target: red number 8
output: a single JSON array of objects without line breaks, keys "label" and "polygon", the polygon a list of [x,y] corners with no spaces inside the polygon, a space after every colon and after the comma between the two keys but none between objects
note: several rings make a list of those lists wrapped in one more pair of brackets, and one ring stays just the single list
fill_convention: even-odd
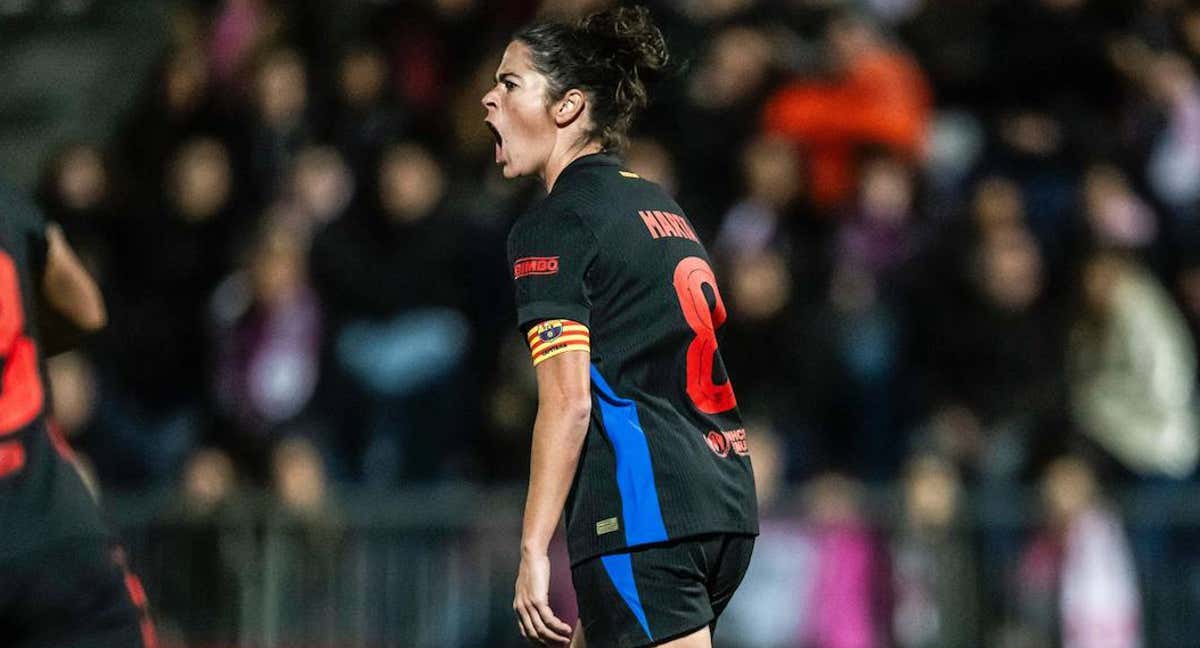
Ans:
[{"label": "red number 8", "polygon": [[24,334],[25,322],[21,298],[19,278],[15,264],[8,254],[0,249],[0,358],[3,362],[3,371],[0,375],[0,435],[10,434],[29,424],[41,413],[44,397],[38,367],[36,349],[34,341]]},{"label": "red number 8", "polygon": [[[728,380],[721,384],[715,384],[711,376],[718,349],[716,330],[726,321],[727,313],[717,287],[715,275],[707,262],[699,257],[687,257],[679,262],[675,269],[673,282],[685,319],[695,335],[687,350],[686,366],[687,374],[687,393],[697,408],[703,413],[714,414],[733,409],[737,404],[732,385]],[[705,284],[709,285],[715,298],[715,306],[711,311],[703,290]]]}]

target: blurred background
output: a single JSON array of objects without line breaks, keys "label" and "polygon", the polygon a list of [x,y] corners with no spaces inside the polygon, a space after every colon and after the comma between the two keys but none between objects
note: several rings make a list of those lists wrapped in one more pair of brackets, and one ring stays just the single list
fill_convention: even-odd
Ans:
[{"label": "blurred background", "polygon": [[[1200,320],[1200,2],[1175,0],[648,0],[675,58],[627,148],[627,166],[674,194],[711,250],[730,313],[721,344],[748,426],[764,521],[751,570],[717,632],[717,646],[777,648],[1196,646],[1200,635],[1200,507],[1195,340]],[[73,442],[143,578],[168,646],[514,646],[520,643],[510,606],[535,387],[513,308],[504,241],[511,222],[541,194],[536,182],[501,181],[479,103],[513,29],[538,16],[568,19],[607,5],[596,0],[0,0],[0,178],[22,188],[63,228],[105,290],[112,325],[80,350],[50,360],[55,423]],[[564,549],[557,545],[553,604],[569,619],[575,614]]]}]

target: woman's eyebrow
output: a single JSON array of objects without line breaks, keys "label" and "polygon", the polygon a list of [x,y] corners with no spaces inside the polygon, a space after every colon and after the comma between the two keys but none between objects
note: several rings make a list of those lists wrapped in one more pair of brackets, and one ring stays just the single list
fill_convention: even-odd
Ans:
[{"label": "woman's eyebrow", "polygon": [[497,83],[504,81],[507,77],[515,80],[520,81],[520,77],[516,74],[511,72],[500,72],[494,77]]}]

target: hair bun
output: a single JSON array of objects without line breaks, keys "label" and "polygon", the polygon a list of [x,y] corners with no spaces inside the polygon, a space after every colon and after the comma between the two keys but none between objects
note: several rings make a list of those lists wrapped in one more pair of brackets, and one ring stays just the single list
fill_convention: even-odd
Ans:
[{"label": "hair bun", "polygon": [[520,30],[513,38],[529,47],[534,69],[548,78],[547,99],[555,102],[572,88],[588,92],[592,125],[586,136],[601,143],[606,150],[618,150],[622,147],[635,115],[649,104],[647,82],[667,65],[668,53],[663,35],[653,23],[649,11],[640,6],[614,8],[590,15],[574,24],[555,22],[536,23]]},{"label": "hair bun", "polygon": [[647,71],[658,71],[665,67],[668,61],[668,50],[661,31],[653,24],[649,11],[645,6],[620,6],[587,16],[580,22],[579,29],[590,37],[604,42],[615,63],[621,67],[626,68],[636,77]]}]

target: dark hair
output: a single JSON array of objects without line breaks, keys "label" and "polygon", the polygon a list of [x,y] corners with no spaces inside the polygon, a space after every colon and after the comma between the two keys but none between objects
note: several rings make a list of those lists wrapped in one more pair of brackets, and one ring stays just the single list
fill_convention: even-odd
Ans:
[{"label": "dark hair", "polygon": [[548,101],[556,101],[572,88],[588,92],[593,126],[588,139],[598,139],[606,150],[620,150],[636,113],[648,104],[646,81],[667,64],[668,53],[662,34],[652,21],[648,10],[641,6],[615,8],[589,15],[574,25],[552,22],[534,24],[519,31],[513,38],[530,47],[533,68],[548,79]]}]

